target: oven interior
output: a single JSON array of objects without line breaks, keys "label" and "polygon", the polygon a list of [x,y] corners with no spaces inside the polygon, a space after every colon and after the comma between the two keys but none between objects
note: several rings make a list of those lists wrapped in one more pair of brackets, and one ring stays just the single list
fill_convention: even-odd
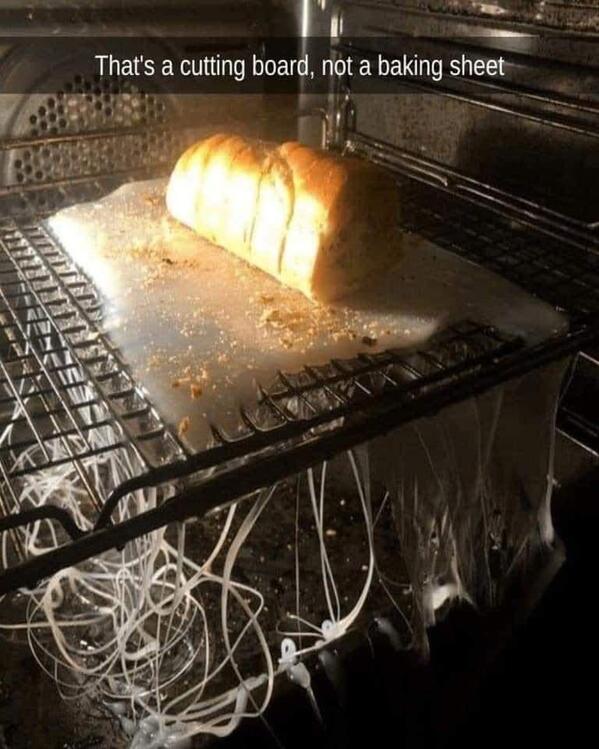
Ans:
[{"label": "oven interior", "polygon": [[[556,362],[571,359],[557,414],[555,523],[573,557],[592,507],[599,443],[599,259],[599,210],[596,205],[598,116],[596,35],[599,13],[578,3],[499,1],[482,6],[469,2],[306,2],[176,3],[153,9],[151,21],[139,20],[141,4],[82,6],[74,16],[68,4],[5,12],[15,36],[1,43],[0,81],[18,81],[23,94],[4,94],[0,120],[0,428],[11,437],[0,445],[0,527],[3,531],[1,594],[33,585],[52,574],[133,541],[169,524],[172,528],[298,474],[382,434]],[[471,319],[442,331],[426,345],[407,351],[382,351],[280,375],[274,383],[262,383],[256,402],[240,408],[240,432],[233,438],[214,424],[211,448],[193,454],[136,380],[102,328],[101,302],[95,288],[48,231],[43,220],[63,206],[97,199],[126,182],[168,175],[185,144],[222,127],[275,140],[296,138],[367,158],[393,172],[400,190],[400,219],[403,229],[499,274],[568,316],[568,330],[534,345]],[[325,720],[317,719],[303,690],[281,678],[265,729],[261,721],[248,721],[223,743],[290,745],[356,746],[391,729],[408,745],[443,746],[476,738],[464,732],[462,699],[483,689],[478,722],[467,723],[472,734],[495,715],[486,705],[509,688],[509,667],[497,675],[497,653],[509,664],[531,661],[553,634],[525,616],[540,600],[531,591],[555,575],[556,560],[540,559],[524,580],[511,581],[503,606],[482,616],[460,606],[429,632],[431,660],[427,665],[399,646],[403,624],[387,611],[306,660]],[[173,35],[192,24],[199,37],[226,39],[243,34],[251,46],[270,34],[328,36],[332,57],[377,55],[377,37],[426,39],[431,48],[473,55],[499,51],[505,56],[507,73],[501,82],[464,80],[406,84],[404,92],[355,93],[351,80],[335,79],[328,94],[183,97],[135,88],[125,79],[81,77],[74,59],[58,57],[53,71],[36,69],[34,51],[15,37],[52,26],[77,34],[97,28],[114,35],[122,27]],[[81,498],[94,520],[91,532],[84,532],[70,511],[55,505],[34,510],[22,504],[24,485],[65,463],[72,467]],[[43,519],[56,523],[56,549],[28,557],[21,538],[24,526]],[[551,616],[573,593],[560,585],[571,571],[558,571],[541,605]],[[129,495],[149,487],[156,489],[156,506],[138,515],[121,510]],[[110,454],[131,466],[130,478],[100,475],[93,466]],[[51,76],[53,94],[35,94],[40,75]],[[510,637],[520,621],[524,634],[514,645]],[[352,717],[373,715],[376,727]],[[494,673],[491,689],[480,673]],[[275,558],[267,576],[277,576]],[[398,708],[395,691],[405,695]]]}]

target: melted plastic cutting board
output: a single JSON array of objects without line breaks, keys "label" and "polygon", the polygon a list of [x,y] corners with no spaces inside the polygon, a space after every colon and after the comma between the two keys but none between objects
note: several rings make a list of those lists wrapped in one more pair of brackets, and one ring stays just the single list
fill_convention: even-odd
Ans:
[{"label": "melted plastic cutting board", "polygon": [[197,235],[168,216],[164,203],[165,179],[127,184],[99,201],[65,208],[48,220],[49,228],[80,268],[89,276],[104,298],[104,328],[121,351],[137,382],[145,389],[165,420],[176,429],[182,420],[190,420],[184,439],[192,450],[202,449],[209,439],[209,421],[234,430],[238,420],[237,406],[255,399],[257,382],[268,386],[279,369],[293,373],[306,364],[319,365],[333,358],[348,358],[361,351],[372,352],[418,344],[450,324],[467,319],[495,325],[498,329],[525,337],[530,343],[547,337],[564,328],[565,319],[547,305],[494,274],[413,235],[407,238],[404,258],[366,290],[333,305],[321,306]]}]

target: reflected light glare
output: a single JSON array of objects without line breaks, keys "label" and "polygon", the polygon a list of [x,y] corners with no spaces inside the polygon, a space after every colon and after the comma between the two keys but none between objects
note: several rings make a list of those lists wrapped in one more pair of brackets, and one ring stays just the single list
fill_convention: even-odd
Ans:
[{"label": "reflected light glare", "polygon": [[[66,216],[57,216],[53,222],[53,230],[60,235],[63,242],[69,249],[69,253],[75,262],[89,277],[93,278],[95,283],[102,295],[108,299],[114,297],[121,287],[118,277],[112,268],[110,263],[103,258],[102,252],[110,249],[108,239],[104,242],[90,230],[88,231],[82,222],[72,221]],[[90,252],[90,247],[97,247],[98,251]]]}]

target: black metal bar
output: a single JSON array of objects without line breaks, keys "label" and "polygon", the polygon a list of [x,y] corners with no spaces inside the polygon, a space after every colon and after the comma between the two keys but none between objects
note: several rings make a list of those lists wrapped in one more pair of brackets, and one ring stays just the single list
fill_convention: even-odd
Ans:
[{"label": "black metal bar", "polygon": [[170,131],[177,132],[192,129],[193,125],[173,120],[161,124],[140,126],[131,126],[116,128],[110,128],[72,133],[67,132],[59,134],[53,134],[42,137],[21,137],[0,139],[0,151],[29,148],[35,149],[63,143],[75,143],[98,140],[108,138],[134,136],[141,136],[153,133],[161,133]]},{"label": "black metal bar", "polygon": [[401,168],[406,169],[412,178],[424,180],[429,184],[451,195],[464,198],[509,218],[514,218],[538,231],[545,231],[554,237],[564,240],[571,239],[579,247],[586,250],[598,244],[597,237],[592,234],[591,230],[594,226],[548,208],[521,196],[505,192],[487,183],[482,182],[449,167],[398,147],[377,140],[363,133],[357,131],[348,134],[347,146],[351,150],[355,149],[393,169]]},{"label": "black metal bar", "polygon": [[84,531],[79,528],[73,520],[69,512],[62,508],[50,504],[43,506],[21,511],[17,514],[11,514],[0,519],[0,533],[10,530],[15,529],[43,520],[53,520],[59,523],[67,533],[73,540],[80,538],[84,535]]},{"label": "black metal bar", "polygon": [[[433,93],[439,96],[467,103],[473,106],[517,117],[529,121],[542,124],[595,139],[599,137],[599,131],[589,124],[575,120],[569,117],[555,113],[552,118],[543,117],[530,107],[511,105],[499,101],[488,92],[487,98],[480,98],[466,89],[462,90],[458,88],[424,80],[415,80],[403,79],[400,85],[405,88],[426,93]],[[372,50],[351,45],[341,42],[334,48],[336,52],[344,52],[376,60],[376,53]],[[467,79],[460,79],[456,77],[454,80],[464,83]],[[384,76],[380,76],[380,80],[384,80]]]}]

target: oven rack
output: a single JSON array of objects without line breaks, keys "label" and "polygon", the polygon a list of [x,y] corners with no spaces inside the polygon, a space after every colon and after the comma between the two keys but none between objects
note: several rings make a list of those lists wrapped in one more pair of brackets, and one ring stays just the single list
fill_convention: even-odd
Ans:
[{"label": "oven rack", "polygon": [[[568,335],[531,349],[524,347],[521,339],[503,340],[494,330],[468,323],[452,330],[430,350],[396,353],[386,372],[368,366],[366,374],[344,375],[333,392],[342,393],[350,381],[352,394],[359,390],[361,397],[340,396],[346,403],[306,418],[274,404],[280,399],[308,401],[292,393],[302,390],[283,374],[282,383],[288,392],[263,393],[260,404],[265,411],[286,413],[287,419],[278,426],[264,426],[264,421],[246,411],[241,413],[247,432],[234,441],[225,439],[210,450],[160,467],[125,483],[109,496],[92,532],[81,533],[65,513],[55,508],[46,515],[23,512],[0,520],[0,531],[15,530],[32,521],[46,517],[58,522],[71,540],[55,550],[19,563],[0,573],[0,595],[20,587],[29,586],[61,569],[80,562],[171,523],[204,516],[210,511],[242,498],[332,457],[339,452],[359,445],[413,419],[433,414],[443,408],[571,353],[589,336]],[[127,494],[141,487],[176,481],[199,471],[202,475],[187,484],[179,484],[179,491],[156,508],[116,525],[110,525],[109,518],[119,501],[126,501]],[[462,350],[462,359],[446,368],[438,357],[439,347]],[[464,351],[464,335],[479,335],[478,354]],[[401,384],[390,372],[412,373]],[[321,378],[310,386],[315,390],[326,389]],[[480,341],[496,345],[480,352]],[[414,364],[421,361],[428,372],[419,371]],[[379,390],[381,378],[391,387]],[[309,368],[301,374],[315,375]]]},{"label": "oven rack", "polygon": [[571,321],[591,324],[599,315],[599,236],[594,225],[587,225],[512,194],[501,191],[434,162],[355,132],[346,144],[346,150],[366,157],[396,173],[400,190],[401,222],[405,229],[421,235],[442,246],[505,277],[568,315]]},{"label": "oven rack", "polygon": [[[0,221],[0,327],[2,404],[16,409],[17,426],[0,410],[0,425],[22,432],[15,449],[42,457],[26,469],[16,453],[0,443],[0,530],[11,532],[18,561],[0,574],[0,594],[23,586],[168,523],[202,515],[216,507],[249,494],[415,418],[421,417],[549,362],[578,351],[599,338],[599,257],[591,247],[584,252],[565,226],[563,234],[534,224],[527,214],[518,222],[494,202],[452,191],[450,181],[407,163],[394,166],[402,194],[403,226],[507,276],[571,315],[570,331],[533,347],[504,337],[495,330],[469,321],[446,331],[423,350],[364,354],[350,361],[334,361],[325,367],[305,367],[300,373],[281,373],[275,387],[260,391],[255,406],[241,411],[241,432],[233,437],[214,427],[214,447],[191,457],[136,385],[101,329],[98,299],[91,285],[44,229],[39,214],[18,212]],[[63,449],[62,461],[71,461],[89,490],[89,514],[94,532],[83,533],[59,507],[52,510],[54,521],[62,525],[63,546],[39,557],[24,559],[19,544],[19,527],[40,516],[19,505],[19,482],[27,472],[42,472],[54,466],[47,447],[53,441]],[[134,456],[139,470],[120,486],[93,487],[85,475],[96,454],[89,435],[97,428],[107,429],[113,437],[106,449],[126,451]],[[112,510],[132,491],[151,485],[174,487],[175,495],[154,509],[118,525],[111,525]],[[87,197],[104,192],[112,182],[99,179],[46,189]],[[96,421],[83,429],[77,413],[81,407],[93,412]],[[20,200],[26,199],[27,187],[19,186]],[[21,389],[24,383],[33,390],[24,398]]]},{"label": "oven rack", "polygon": [[558,309],[565,311],[573,322],[591,320],[599,316],[599,253],[593,252],[591,243],[584,250],[579,240],[568,245],[553,231],[544,231],[545,239],[530,243],[531,234],[508,220],[495,221],[485,212],[473,211],[466,201],[461,204],[425,185],[415,183],[407,177],[400,180],[402,193],[402,207],[405,213],[404,227],[468,259],[484,266],[515,283]]},{"label": "oven rack", "polygon": [[599,384],[595,375],[599,369],[599,352],[582,352],[577,356],[576,375],[572,380],[562,400],[558,414],[557,425],[558,429],[596,459],[599,458]]},{"label": "oven rack", "polygon": [[[164,425],[159,415],[133,380],[110,342],[98,327],[101,306],[96,291],[63,252],[51,242],[37,222],[2,220],[0,224],[0,514],[10,516],[22,511],[20,494],[27,479],[42,477],[66,464],[72,466],[85,493],[89,512],[99,512],[111,487],[107,476],[99,485],[90,468],[90,462],[111,454],[125,460],[139,472],[145,472],[164,461],[169,462],[183,454],[183,448]],[[12,533],[12,541],[18,556],[24,555],[18,534]]]}]

